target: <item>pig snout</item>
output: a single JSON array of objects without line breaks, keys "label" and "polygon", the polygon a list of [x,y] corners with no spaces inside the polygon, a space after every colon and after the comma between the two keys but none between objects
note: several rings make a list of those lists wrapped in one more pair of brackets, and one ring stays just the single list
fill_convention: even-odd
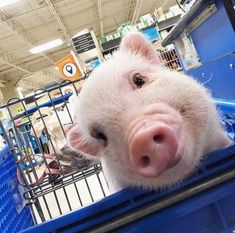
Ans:
[{"label": "pig snout", "polygon": [[160,121],[148,119],[150,120],[145,119],[137,123],[132,129],[129,135],[128,142],[129,150],[129,154],[130,164],[134,170],[134,171],[143,176],[151,178],[156,177],[162,174],[163,172],[177,164],[181,158],[182,154],[181,153],[182,148],[181,147],[179,137],[174,127],[169,126],[164,123]]}]

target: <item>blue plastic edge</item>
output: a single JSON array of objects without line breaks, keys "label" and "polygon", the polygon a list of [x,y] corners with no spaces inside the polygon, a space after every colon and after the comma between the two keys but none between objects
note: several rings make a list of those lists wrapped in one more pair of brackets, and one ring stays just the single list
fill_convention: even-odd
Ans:
[{"label": "blue plastic edge", "polygon": [[[226,148],[218,150],[205,156],[204,160],[198,165],[198,169],[205,170],[202,173],[195,176],[189,177],[184,183],[173,188],[168,190],[146,192],[142,190],[138,189],[126,189],[114,194],[107,197],[86,207],[84,207],[78,210],[38,225],[21,232],[23,233],[30,232],[30,233],[43,232],[54,232],[54,230],[68,226],[71,224],[80,222],[78,231],[87,229],[87,227],[91,227],[118,216],[140,206],[149,202],[152,200],[156,200],[168,194],[183,188],[196,182],[202,181],[210,176],[218,174],[225,170],[235,168],[235,159],[231,160],[224,164],[218,166],[206,172],[206,167],[220,161],[225,160],[233,155],[235,158],[235,145],[232,145]],[[143,195],[144,196],[142,200],[136,201],[133,200]],[[103,210],[106,215],[102,214]],[[118,208],[118,206],[122,206],[122,208]]]}]

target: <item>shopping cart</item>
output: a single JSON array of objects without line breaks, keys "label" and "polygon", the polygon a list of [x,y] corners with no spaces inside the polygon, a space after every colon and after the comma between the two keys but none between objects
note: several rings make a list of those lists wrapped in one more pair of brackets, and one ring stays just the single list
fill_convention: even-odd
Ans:
[{"label": "shopping cart", "polygon": [[188,179],[182,184],[168,190],[144,192],[141,190],[125,190],[107,197],[100,201],[80,210],[68,214],[23,231],[21,233],[39,233],[43,232],[58,233],[92,232],[101,233],[107,232],[130,233],[141,233],[145,232],[152,233],[231,233],[235,231],[235,151],[235,145],[234,145],[223,150],[219,150],[206,156],[205,159],[198,168],[198,172]]},{"label": "shopping cart", "polygon": [[225,128],[227,131],[229,136],[235,141],[235,102],[223,100],[221,99],[215,99],[214,101],[217,105],[217,107],[218,111],[222,114],[220,114],[222,122],[223,123]]},{"label": "shopping cart", "polygon": [[[15,98],[8,101],[6,105],[1,107],[7,112],[8,117],[2,126],[4,133],[4,137],[10,147],[17,164],[17,175],[19,183],[25,188],[24,196],[32,211],[35,223],[39,223],[56,217],[105,197],[109,192],[107,185],[102,172],[101,166],[98,162],[85,159],[82,155],[68,149],[64,144],[66,137],[66,128],[73,123],[71,110],[69,101],[72,97],[76,99],[79,93],[78,84],[86,79],[88,73],[84,78],[74,82],[63,81],[60,85],[47,89],[42,89],[35,91],[35,95],[25,99],[19,99]],[[15,109],[22,109],[22,113],[14,112]],[[32,106],[26,108],[26,101],[28,106]]]},{"label": "shopping cart", "polygon": [[178,57],[177,54],[176,50],[174,48],[172,49],[167,50],[163,51],[160,51],[159,54],[160,59],[163,65],[167,68],[171,70],[178,70],[178,71],[182,70],[182,66]]},{"label": "shopping cart", "polygon": [[[235,228],[235,185],[234,181],[235,175],[235,145],[223,150],[219,150],[207,156],[198,169],[196,174],[183,183],[168,190],[145,192],[141,190],[124,190],[110,196],[109,190],[102,172],[102,168],[99,162],[91,161],[84,158],[82,154],[69,151],[63,143],[66,138],[66,128],[73,123],[72,117],[71,100],[76,101],[79,93],[76,83],[83,81],[86,77],[80,81],[70,82],[63,82],[55,87],[36,91],[29,104],[29,99],[11,99],[4,107],[8,113],[9,117],[2,127],[4,136],[17,163],[17,173],[18,181],[24,188],[23,194],[27,206],[29,206],[36,226],[26,229],[25,232],[105,232],[109,231],[116,232],[157,232],[164,233],[177,232],[184,233],[193,232],[223,233],[221,232],[232,233]],[[234,119],[235,105],[231,104],[229,108],[224,101],[216,101],[217,105],[221,110],[223,123],[228,131],[230,137],[234,139]],[[13,112],[15,108],[24,110],[20,113]],[[32,107],[25,107],[27,101],[27,106],[32,105]]]}]

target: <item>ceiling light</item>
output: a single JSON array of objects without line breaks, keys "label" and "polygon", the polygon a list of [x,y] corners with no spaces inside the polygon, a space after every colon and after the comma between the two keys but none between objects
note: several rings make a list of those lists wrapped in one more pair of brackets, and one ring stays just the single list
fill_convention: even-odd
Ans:
[{"label": "ceiling light", "polygon": [[0,8],[13,4],[21,0],[0,0]]},{"label": "ceiling light", "polygon": [[30,49],[29,52],[33,54],[35,54],[43,52],[47,50],[49,50],[53,48],[57,47],[63,44],[63,41],[60,39],[57,39],[50,41],[46,43],[39,45]]},{"label": "ceiling light", "polygon": [[18,90],[16,91],[22,91],[24,89],[20,86],[19,85],[16,89]]}]

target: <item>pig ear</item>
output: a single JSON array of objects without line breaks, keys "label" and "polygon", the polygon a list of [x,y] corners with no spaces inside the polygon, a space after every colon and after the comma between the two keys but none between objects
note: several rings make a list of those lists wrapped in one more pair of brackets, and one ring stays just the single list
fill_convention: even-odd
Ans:
[{"label": "pig ear", "polygon": [[138,32],[132,32],[123,37],[120,46],[120,51],[122,52],[126,52],[128,51],[134,54],[138,53],[145,57],[149,62],[156,64],[161,64],[160,58],[159,57],[157,53],[154,49],[152,44],[146,39],[145,38],[143,34]]},{"label": "pig ear", "polygon": [[83,140],[82,139],[81,135],[79,131],[78,127],[74,126],[75,127],[71,127],[68,131],[67,137],[69,145],[74,149],[82,153],[93,156],[97,156],[98,152],[99,154],[100,149],[99,147],[88,143]]}]

